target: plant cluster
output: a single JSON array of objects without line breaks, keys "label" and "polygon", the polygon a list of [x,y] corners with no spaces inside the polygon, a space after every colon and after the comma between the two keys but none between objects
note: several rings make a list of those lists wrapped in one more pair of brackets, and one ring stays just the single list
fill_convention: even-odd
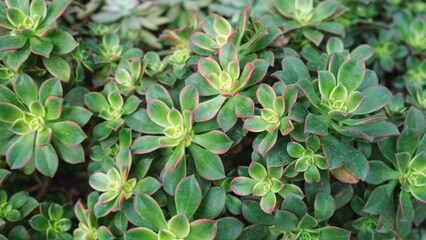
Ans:
[{"label": "plant cluster", "polygon": [[361,1],[339,0],[157,0],[0,0],[0,239],[155,240],[268,240],[426,239],[426,191],[426,5],[423,1],[381,0]]}]

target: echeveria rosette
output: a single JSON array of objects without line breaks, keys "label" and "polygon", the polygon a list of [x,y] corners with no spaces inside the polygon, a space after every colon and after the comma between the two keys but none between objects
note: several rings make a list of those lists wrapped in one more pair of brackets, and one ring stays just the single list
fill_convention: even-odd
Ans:
[{"label": "echeveria rosette", "polygon": [[[398,138],[394,137],[386,139],[378,144],[384,156],[384,161],[369,161],[370,168],[369,173],[366,179],[366,182],[379,185],[371,194],[363,210],[365,212],[373,214],[380,214],[384,212],[388,203],[387,199],[392,196],[392,192],[396,191],[397,182],[400,185],[398,213],[397,221],[409,222],[413,220],[417,214],[415,210],[415,205],[426,203],[426,194],[425,190],[426,186],[426,138],[424,134],[424,128],[422,138],[417,130],[406,125]],[[424,120],[418,119],[417,123],[425,124],[424,116],[419,113],[418,116]],[[408,115],[409,119],[414,115]]]},{"label": "echeveria rosette", "polygon": [[320,173],[319,169],[324,170],[328,170],[328,165],[327,161],[324,156],[320,153],[315,153],[320,149],[321,145],[319,138],[316,136],[310,136],[306,141],[306,148],[301,144],[296,142],[292,142],[288,143],[287,147],[287,151],[290,156],[297,159],[285,167],[284,176],[289,178],[293,178],[297,177],[300,173],[304,173],[304,178],[307,183],[318,183],[320,180]]},{"label": "echeveria rosette", "polygon": [[312,46],[308,45],[303,48],[300,53],[308,61],[307,65],[309,69],[316,70],[325,70],[328,62],[333,53],[337,52],[342,54],[347,58],[349,58],[357,56],[361,56],[364,61],[368,60],[373,56],[375,49],[371,46],[367,44],[362,44],[356,47],[351,51],[344,49],[344,44],[341,38],[336,37],[332,37],[328,39],[326,46],[326,51],[321,53],[316,50]]},{"label": "echeveria rosette", "polygon": [[158,30],[160,26],[169,22],[169,19],[163,15],[164,10],[153,1],[141,2],[137,0],[125,0],[121,1],[111,0],[106,0],[100,11],[92,16],[93,21],[97,23],[110,24],[117,22],[117,26],[121,37],[125,38],[129,38],[133,41],[142,41],[155,48],[161,48],[161,44],[158,44],[156,36],[149,31],[154,31]]},{"label": "echeveria rosette", "polygon": [[128,179],[130,169],[132,162],[132,158],[130,149],[122,149],[117,155],[115,165],[109,168],[106,173],[101,172],[97,172],[91,175],[89,182],[90,186],[97,191],[102,193],[94,207],[96,217],[97,216],[104,216],[112,212],[118,211],[121,208],[123,201],[129,199],[133,194],[133,190],[137,183],[136,178]]},{"label": "echeveria rosette", "polygon": [[257,98],[259,102],[263,107],[260,111],[260,115],[256,115],[251,118],[247,118],[244,123],[244,128],[249,131],[254,132],[267,132],[266,134],[262,134],[257,137],[260,142],[257,151],[264,157],[274,145],[277,139],[279,130],[283,136],[288,135],[294,128],[292,121],[287,116],[292,106],[297,99],[298,90],[296,85],[290,85],[286,86],[281,96],[277,96],[273,88],[266,84],[262,84],[258,87],[257,94]]},{"label": "echeveria rosette", "polygon": [[93,209],[98,197],[95,191],[94,193],[89,194],[88,199],[88,208],[86,209],[83,205],[80,200],[75,204],[74,209],[74,213],[79,221],[78,227],[73,232],[74,239],[79,240],[95,240],[100,239],[111,240],[115,238],[111,231],[107,227],[98,225],[97,219],[93,212]]},{"label": "echeveria rosette", "polygon": [[138,215],[151,224],[152,228],[138,227],[130,229],[126,232],[124,234],[125,239],[132,240],[140,239],[153,240],[163,239],[166,240],[180,239],[185,240],[212,240],[215,238],[217,230],[217,221],[206,219],[200,219],[190,222],[186,213],[181,213],[172,217],[167,221],[159,205],[153,198],[146,194],[140,193],[134,197],[134,209]]},{"label": "echeveria rosette", "polygon": [[1,189],[0,194],[0,227],[4,227],[4,224],[8,222],[15,222],[20,220],[26,217],[30,213],[38,206],[38,202],[33,198],[29,196],[28,192],[21,191],[14,194],[8,199],[7,193]]},{"label": "echeveria rosette", "polygon": [[410,12],[406,10],[401,10],[396,13],[393,17],[393,28],[401,32],[402,39],[410,48],[414,53],[423,53],[426,49],[426,24],[424,16],[420,16],[413,18]]},{"label": "echeveria rosette", "polygon": [[313,216],[309,213],[306,204],[300,199],[292,195],[289,195],[283,200],[281,209],[277,210],[275,215],[274,224],[269,230],[275,235],[284,235],[284,239],[307,239],[311,240],[324,239],[346,240],[350,238],[351,233],[348,231],[338,227],[330,226],[323,222],[328,220],[333,214],[336,209],[334,199],[329,193],[319,191],[316,195],[314,205],[314,214]]},{"label": "echeveria rosette", "polygon": [[[386,211],[379,215],[368,214],[362,210],[366,206],[366,202],[358,196],[355,196],[351,202],[351,206],[355,213],[361,217],[356,219],[345,224],[353,233],[353,234],[357,233],[358,239],[374,239],[382,237],[386,239],[391,238],[395,236],[395,232],[392,232],[393,227],[393,221],[389,221],[389,219],[395,218],[395,213],[391,211]],[[394,201],[392,197],[389,200],[389,207],[393,208]]]},{"label": "echeveria rosette", "polygon": [[104,121],[95,126],[93,132],[93,136],[96,140],[100,141],[104,141],[109,137],[115,137],[115,135],[111,135],[119,130],[125,122],[124,117],[133,113],[137,108],[141,101],[136,95],[129,96],[124,100],[116,85],[110,84],[108,88],[105,88],[104,93],[107,97],[98,92],[94,92],[86,94],[85,99],[87,107],[99,117],[106,121]]},{"label": "echeveria rosette", "polygon": [[[252,32],[248,31],[249,17],[252,4],[244,6],[240,13],[235,30],[226,19],[216,14],[212,14],[206,17],[200,24],[203,32],[194,32],[191,36],[191,41],[190,46],[193,52],[197,53],[198,55],[207,56],[212,53],[216,54],[218,50],[226,44],[233,43],[236,47],[239,53],[244,56],[257,51],[266,47],[274,41],[282,32],[277,26],[269,26],[267,27],[259,23],[252,23]],[[246,36],[246,32],[250,32],[250,34]],[[244,35],[248,39],[245,41]]]},{"label": "echeveria rosette", "polygon": [[375,61],[370,60],[370,61],[366,63],[374,62],[373,68],[378,75],[383,75],[383,70],[386,72],[392,72],[393,69],[397,62],[404,58],[408,52],[407,48],[403,45],[399,44],[396,32],[388,30],[381,30],[377,38],[373,35],[369,36],[368,42],[374,49],[374,54],[373,58]]},{"label": "echeveria rosette", "polygon": [[139,58],[131,61],[125,60],[126,59],[121,60],[115,72],[115,80],[117,85],[120,90],[120,92],[126,96],[130,94],[135,90],[140,93],[139,87],[140,89],[139,84],[144,74],[145,70],[147,64]]},{"label": "echeveria rosette", "polygon": [[238,57],[237,51],[233,43],[228,43],[219,49],[219,63],[214,59],[210,57],[199,58],[198,69],[200,75],[193,75],[186,79],[186,84],[196,84],[201,96],[210,96],[210,99],[199,104],[195,110],[194,117],[194,121],[199,122],[210,120],[217,114],[217,121],[221,128],[226,132],[233,127],[239,118],[253,117],[254,111],[254,104],[253,100],[241,93],[249,87],[261,81],[266,74],[269,64],[264,59],[256,59],[246,64],[243,70],[240,69],[240,61]]},{"label": "echeveria rosette", "polygon": [[336,52],[329,62],[329,71],[318,71],[318,87],[321,99],[318,97],[311,81],[307,79],[302,79],[297,82],[299,87],[312,104],[310,108],[312,113],[308,114],[305,121],[305,133],[316,134],[314,135],[324,136],[328,134],[328,128],[336,130],[339,134],[371,141],[381,137],[385,137],[398,134],[398,131],[394,125],[386,121],[386,116],[380,113],[369,116],[365,115],[382,109],[390,100],[392,95],[388,89],[381,86],[377,86],[377,77],[371,72],[365,70],[365,66],[362,58],[358,57],[347,59]]},{"label": "echeveria rosette", "polygon": [[414,84],[408,83],[406,83],[406,88],[409,94],[406,98],[406,102],[414,106],[423,111],[426,116],[426,88],[424,89]]},{"label": "echeveria rosette", "polygon": [[69,240],[73,239],[71,234],[67,232],[71,229],[72,223],[70,219],[65,216],[64,207],[60,206],[61,205],[55,203],[51,204],[46,203],[42,203],[40,206],[40,214],[34,215],[29,221],[30,226],[35,230],[42,233],[48,239],[58,240],[60,239]]},{"label": "echeveria rosette", "polygon": [[404,82],[410,84],[417,86],[415,87],[424,88],[425,85],[426,87],[426,59],[420,60],[414,57],[409,56],[406,61],[407,71],[404,77]]},{"label": "echeveria rosette", "polygon": [[[9,31],[9,35],[0,38],[0,51],[5,51],[10,50],[6,60],[11,67],[16,71],[24,63],[31,53],[42,56],[46,67],[49,71],[54,63],[49,59],[51,54],[60,55],[67,54],[77,47],[77,43],[69,33],[59,30],[57,26],[56,19],[62,15],[72,0],[55,0],[47,7],[45,0],[34,0],[29,3],[29,1],[20,1],[8,0],[0,3],[0,11],[2,16],[0,22],[1,27]],[[65,61],[62,58],[61,61],[56,61],[56,65]],[[63,80],[68,81],[70,76],[66,76]]]},{"label": "echeveria rosette", "polygon": [[151,152],[159,148],[167,148],[171,150],[165,168],[168,171],[175,172],[179,164],[185,156],[186,148],[191,154],[198,172],[206,179],[219,179],[225,177],[222,162],[218,154],[223,154],[230,148],[233,142],[223,132],[210,128],[201,130],[193,129],[193,120],[194,110],[199,104],[199,97],[197,88],[193,85],[189,85],[183,88],[179,96],[181,112],[175,108],[171,97],[167,91],[163,86],[154,83],[147,91],[146,96],[146,100],[148,104],[147,109],[140,109],[126,119],[126,123],[133,129],[144,134],[148,134],[136,139],[132,146],[132,151],[136,154],[142,154]]},{"label": "echeveria rosette", "polygon": [[217,51],[219,49],[224,45],[229,42],[229,38],[232,37],[232,34],[235,34],[234,30],[229,22],[224,18],[216,14],[211,14],[204,19],[201,23],[202,28],[204,32],[196,32],[192,34],[191,39],[191,43],[196,46],[191,47],[196,53],[205,54],[215,50]]},{"label": "echeveria rosette", "polygon": [[84,162],[84,152],[80,143],[87,138],[81,127],[85,125],[91,116],[90,112],[83,108],[75,107],[62,109],[62,87],[59,79],[50,79],[45,81],[38,90],[35,82],[27,75],[22,73],[13,81],[14,93],[4,86],[0,86],[0,124],[6,131],[2,131],[1,138],[8,147],[6,158],[11,169],[19,169],[25,167],[31,160],[31,164],[28,167],[30,172],[35,168],[44,175],[53,176],[57,170],[58,164],[58,155],[64,160],[70,163]]},{"label": "echeveria rosette", "polygon": [[248,176],[240,176],[233,179],[230,184],[231,190],[236,194],[241,196],[252,195],[260,198],[260,208],[266,213],[271,214],[275,209],[277,201],[277,193],[283,197],[285,197],[289,194],[292,194],[303,197],[302,191],[296,186],[292,184],[282,183],[281,178],[283,175],[283,167],[270,167],[267,169],[261,164],[257,162],[252,162],[248,169]]},{"label": "echeveria rosette", "polygon": [[336,14],[340,4],[338,1],[323,1],[314,7],[313,4],[313,0],[268,0],[263,2],[266,8],[271,12],[281,14],[285,19],[283,25],[285,33],[296,30],[300,30],[303,35],[317,46],[320,44],[324,37],[324,35],[321,31],[342,36],[345,34],[343,26],[339,22],[329,21]]}]

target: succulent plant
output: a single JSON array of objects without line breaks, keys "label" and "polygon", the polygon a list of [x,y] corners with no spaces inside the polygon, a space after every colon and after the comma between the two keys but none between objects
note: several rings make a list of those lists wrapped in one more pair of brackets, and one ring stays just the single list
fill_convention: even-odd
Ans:
[{"label": "succulent plant", "polygon": [[0,101],[1,112],[0,117],[0,123],[5,130],[2,134],[1,138],[8,147],[7,149],[6,158],[11,169],[19,169],[27,166],[27,171],[32,172],[36,167],[39,172],[49,176],[53,176],[57,170],[59,164],[58,159],[58,155],[64,160],[70,163],[84,162],[84,152],[80,143],[87,138],[81,127],[85,125],[91,117],[91,113],[81,107],[63,108],[62,87],[59,79],[51,79],[47,80],[38,88],[32,78],[24,73],[21,73],[14,81],[13,86],[14,92],[2,85],[0,87],[1,94]]},{"label": "succulent plant", "polygon": [[286,20],[283,21],[283,25],[285,33],[297,30],[299,32],[307,39],[317,46],[321,43],[324,37],[323,32],[344,36],[345,34],[343,26],[339,23],[331,20],[338,13],[339,3],[338,1],[323,1],[314,7],[314,0],[293,0],[289,1],[283,0],[264,0],[263,2],[266,8],[273,13],[282,15]]},{"label": "succulent plant", "polygon": [[30,219],[30,223],[31,227],[37,231],[42,232],[45,237],[49,239],[73,239],[71,234],[67,232],[71,227],[72,223],[70,219],[66,217],[67,212],[64,212],[64,208],[58,204],[40,203],[40,214],[35,215]]},{"label": "succulent plant", "polygon": [[47,8],[45,0],[33,0],[30,5],[28,0],[21,3],[14,1],[0,2],[0,10],[2,17],[1,27],[5,29],[8,33],[0,38],[0,51],[8,51],[6,61],[11,68],[17,71],[23,63],[27,60],[31,53],[41,56],[44,64],[48,71],[54,76],[59,77],[65,82],[69,81],[69,74],[61,74],[58,68],[69,68],[67,62],[57,55],[68,54],[77,47],[77,43],[73,37],[68,33],[59,29],[57,25],[56,21],[64,12],[72,0],[56,0]]},{"label": "succulent plant", "polygon": [[[165,168],[168,171],[175,172],[178,166],[185,157],[187,147],[191,154],[198,172],[202,176],[207,179],[219,179],[224,177],[224,169],[220,158],[217,154],[225,153],[231,146],[233,142],[223,132],[208,128],[200,132],[193,128],[193,121],[194,109],[197,108],[199,101],[198,91],[195,85],[190,85],[182,89],[179,98],[182,111],[180,112],[174,107],[173,102],[168,92],[160,85],[152,85],[146,93],[147,109],[140,109],[126,119],[127,124],[136,131],[149,134],[136,139],[132,146],[132,151],[137,154],[142,154],[151,152],[159,148],[167,148],[171,150]],[[214,138],[216,141],[209,141]]]},{"label": "succulent plant", "polygon": [[156,36],[149,31],[157,31],[161,25],[165,24],[170,20],[167,18],[162,16],[163,10],[155,5],[154,1],[146,1],[141,3],[139,0],[106,0],[105,3],[100,12],[92,16],[93,22],[108,24],[119,22],[120,30],[120,35],[124,37],[128,37],[134,40],[140,40],[156,48],[162,47],[156,41]]}]

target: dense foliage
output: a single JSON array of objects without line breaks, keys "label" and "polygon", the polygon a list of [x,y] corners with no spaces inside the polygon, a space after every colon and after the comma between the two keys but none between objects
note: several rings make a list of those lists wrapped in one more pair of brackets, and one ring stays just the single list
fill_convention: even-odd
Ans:
[{"label": "dense foliage", "polygon": [[156,0],[0,0],[0,239],[155,240],[265,240],[426,239],[426,196],[426,3],[421,0]]}]

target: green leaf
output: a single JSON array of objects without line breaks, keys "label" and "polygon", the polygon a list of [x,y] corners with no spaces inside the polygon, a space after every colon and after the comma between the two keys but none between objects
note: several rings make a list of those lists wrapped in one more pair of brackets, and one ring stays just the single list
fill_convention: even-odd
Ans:
[{"label": "green leaf", "polygon": [[348,231],[340,228],[329,226],[328,226],[320,229],[320,239],[328,239],[345,240],[350,238],[351,232]]},{"label": "green leaf", "polygon": [[219,76],[222,70],[219,64],[212,58],[206,57],[201,57],[198,64],[198,70],[200,74],[204,76],[211,73],[215,74],[218,76]]},{"label": "green leaf", "polygon": [[87,137],[84,132],[76,123],[68,121],[63,121],[65,122],[59,122],[50,124],[49,126],[52,130],[53,131],[53,135],[60,140],[66,145],[71,147],[75,147],[80,144],[83,140],[87,138]]},{"label": "green leaf", "polygon": [[320,44],[324,37],[324,36],[320,31],[308,28],[303,30],[303,34],[306,38],[312,42],[317,46]]},{"label": "green leaf", "polygon": [[65,59],[61,57],[56,55],[53,55],[48,58],[42,58],[43,63],[44,65],[51,74],[56,77],[65,82],[68,82],[70,79],[71,71],[70,67],[68,63]]},{"label": "green leaf", "polygon": [[168,230],[175,234],[177,238],[184,238],[189,234],[190,230],[190,224],[186,215],[184,214],[180,214],[175,216],[174,216],[169,220],[168,225]]},{"label": "green leaf", "polygon": [[372,184],[380,184],[384,182],[385,181],[393,179],[398,179],[400,174],[396,171],[387,166],[386,164],[381,161],[369,161],[369,171],[365,181]]},{"label": "green leaf", "polygon": [[152,240],[158,240],[158,237],[156,233],[151,230],[147,228],[139,227],[135,228],[133,228],[124,233],[124,236],[126,240],[137,240],[141,239]]},{"label": "green leaf", "polygon": [[354,112],[356,114],[364,114],[373,112],[382,108],[389,102],[392,96],[392,93],[386,88],[382,86],[378,86],[376,87],[372,87],[367,89],[362,92],[366,97],[364,101],[362,103]]},{"label": "green leaf", "polygon": [[248,171],[251,177],[256,180],[259,181],[260,181],[265,177],[267,176],[267,172],[264,166],[257,162],[252,162],[249,167]]},{"label": "green leaf", "polygon": [[275,217],[275,225],[280,231],[287,232],[296,230],[299,222],[298,218],[293,214],[291,212],[285,211],[277,210]]},{"label": "green leaf", "polygon": [[191,223],[190,227],[190,231],[188,235],[185,239],[186,240],[209,240],[213,239],[216,233],[217,229],[217,223],[216,221],[203,219],[204,220],[197,220]]},{"label": "green leaf", "polygon": [[150,195],[154,194],[161,186],[161,183],[156,179],[152,177],[145,177],[145,178],[138,182],[135,186],[133,190],[133,193],[144,193]]},{"label": "green leaf", "polygon": [[320,192],[316,195],[314,208],[315,210],[315,219],[319,222],[329,219],[333,214],[336,208],[335,203],[333,197],[329,194],[325,192]]},{"label": "green leaf", "polygon": [[41,102],[41,103],[45,104],[46,100],[50,97],[53,97],[62,98],[62,86],[60,81],[56,78],[52,79],[50,79],[43,82],[44,83],[40,86],[39,93],[39,98]]},{"label": "green leaf", "polygon": [[189,148],[194,160],[196,168],[199,174],[204,178],[209,180],[213,180],[220,179],[225,177],[223,165],[221,160],[219,156],[215,154],[203,149],[195,144],[191,144]]},{"label": "green leaf", "polygon": [[[342,141],[330,135],[320,137],[323,145],[325,156],[331,170],[339,168],[343,166],[352,174],[358,178],[363,180],[366,178],[368,171],[368,164],[367,160],[363,154],[353,147]],[[348,178],[342,178],[338,180],[345,181],[351,181],[349,175]]]},{"label": "green leaf", "polygon": [[134,112],[142,101],[136,96],[134,95],[126,99],[126,101],[124,102],[123,109],[125,115],[130,114]]},{"label": "green leaf", "polygon": [[225,206],[226,196],[225,191],[223,188],[219,187],[212,187],[203,198],[203,199],[197,211],[194,216],[194,219],[213,219],[220,215],[220,214],[223,210]]},{"label": "green leaf", "polygon": [[34,160],[36,168],[43,174],[47,175],[48,176],[53,177],[56,172],[58,165],[58,158],[54,149],[52,145],[50,143],[49,145],[41,146],[36,145],[35,148],[35,156]]},{"label": "green leaf", "polygon": [[399,200],[401,209],[401,213],[402,217],[401,220],[404,221],[412,221],[415,215],[414,207],[413,206],[410,193],[405,191],[401,191],[399,196]]},{"label": "green leaf", "polygon": [[134,202],[134,206],[137,213],[143,218],[152,224],[158,229],[163,228],[163,229],[167,229],[167,223],[162,212],[160,207],[156,201],[148,195],[143,193],[142,193],[135,195]]},{"label": "green leaf", "polygon": [[87,107],[91,110],[95,112],[99,112],[103,109],[107,109],[109,105],[107,102],[107,101],[103,95],[97,92],[93,92],[85,95],[85,100]]},{"label": "green leaf", "polygon": [[165,103],[158,100],[150,100],[148,103],[147,111],[151,120],[160,126],[165,127],[171,126],[167,118],[170,109]]},{"label": "green leaf", "polygon": [[230,184],[230,186],[233,192],[238,195],[245,196],[243,195],[248,195],[253,193],[253,189],[257,181],[254,180],[250,178],[241,176],[242,177],[238,177],[234,178]]},{"label": "green leaf", "polygon": [[272,134],[268,132],[260,143],[258,149],[257,149],[262,156],[265,157],[274,146],[278,136],[278,131],[273,132]]},{"label": "green leaf", "polygon": [[[28,58],[31,53],[29,45],[29,43],[23,45],[23,47],[9,53],[9,54],[7,58],[7,62],[12,69],[16,71],[18,71],[18,70],[21,66]],[[0,37],[0,42],[2,41]]]},{"label": "green leaf", "polygon": [[18,35],[16,36],[4,36],[0,38],[0,51],[13,50],[19,49],[23,47],[24,47],[25,44],[28,38],[22,35]]},{"label": "green leaf", "polygon": [[41,25],[46,25],[54,21],[55,20],[64,13],[67,8],[71,2],[73,0],[56,0],[52,2],[47,10],[46,16],[43,21]]},{"label": "green leaf", "polygon": [[244,225],[242,222],[235,218],[231,217],[224,217],[226,218],[222,218],[217,221],[217,233],[214,239],[217,240],[221,240],[236,239],[241,233]]},{"label": "green leaf", "polygon": [[327,117],[323,115],[315,115],[311,113],[307,116],[305,123],[305,128],[304,132],[307,133],[324,136],[328,134],[328,129],[329,121]]},{"label": "green leaf", "polygon": [[193,175],[183,179],[178,185],[175,194],[175,198],[176,210],[178,214],[185,213],[188,218],[191,218],[196,211],[200,203],[202,198],[200,186]]},{"label": "green leaf", "polygon": [[[165,169],[169,171],[175,172],[183,157],[184,159],[185,155],[185,147],[183,143],[183,142],[177,143],[177,145],[172,152],[172,153],[169,154],[169,157],[166,164]],[[160,141],[165,138],[160,138],[159,142]]]},{"label": "green leaf", "polygon": [[223,66],[227,71],[227,68],[230,62],[233,61],[238,60],[237,50],[232,42],[229,42],[221,47],[219,51],[219,61],[221,66]]},{"label": "green leaf", "polygon": [[0,103],[0,120],[6,122],[11,123],[18,119],[23,117],[24,115],[24,114],[21,109],[11,104],[7,103]]},{"label": "green leaf", "polygon": [[52,134],[52,130],[49,128],[43,128],[43,129],[38,131],[37,133],[36,140],[36,145],[40,146],[44,146],[49,144],[51,139]]},{"label": "green leaf", "polygon": [[69,163],[73,164],[77,163],[84,162],[84,151],[82,146],[81,145],[71,148],[63,143],[62,141],[58,139],[53,135],[53,144],[60,158]]},{"label": "green leaf", "polygon": [[34,100],[35,102],[38,98],[38,93],[37,88],[35,83],[31,77],[24,73],[22,73],[15,79],[14,84],[14,89],[16,93],[16,94],[28,107]]},{"label": "green leaf", "polygon": [[296,83],[299,80],[303,78],[310,79],[310,75],[308,70],[303,62],[297,57],[287,57],[282,60],[282,67],[283,71],[279,71],[273,74],[273,75],[284,83],[288,85]]},{"label": "green leaf", "polygon": [[396,185],[396,181],[390,181],[390,182],[384,185],[378,186],[371,194],[363,210],[364,212],[372,214],[379,214],[385,211],[387,206],[389,197],[391,196],[393,192]]},{"label": "green leaf", "polygon": [[262,132],[266,130],[266,126],[267,128],[269,125],[269,123],[264,120],[261,116],[255,116],[251,118],[247,118],[244,123],[244,128],[252,132]]},{"label": "green leaf", "polygon": [[39,214],[32,217],[29,222],[32,228],[36,229],[35,230],[43,232],[46,231],[49,226],[49,222],[47,218],[43,215]]},{"label": "green leaf", "polygon": [[330,94],[336,86],[336,80],[333,74],[329,71],[318,71],[318,78],[319,90],[321,94],[322,98],[327,99],[329,98]]},{"label": "green leaf", "polygon": [[344,46],[343,41],[339,38],[335,37],[331,37],[327,42],[326,48],[327,52],[329,55],[335,52],[342,52],[344,50]]},{"label": "green leaf", "polygon": [[32,53],[42,56],[48,59],[53,49],[53,45],[51,42],[47,41],[43,38],[39,38],[35,36],[30,38],[30,49]]},{"label": "green leaf", "polygon": [[133,153],[136,154],[142,154],[151,152],[159,148],[159,140],[160,136],[153,136],[147,135],[135,139],[131,148]]},{"label": "green leaf", "polygon": [[233,97],[232,98],[233,103],[234,101],[235,111],[236,115],[241,118],[248,117],[253,117],[254,111],[254,102],[248,97],[243,96],[240,94],[238,94]]},{"label": "green leaf", "polygon": [[33,0],[30,5],[30,16],[34,16],[37,15],[41,17],[42,20],[45,16],[47,11],[47,9],[46,5],[45,0]]},{"label": "green leaf", "polygon": [[104,192],[108,191],[108,185],[109,181],[107,176],[105,173],[97,172],[90,176],[89,183],[92,188],[98,191]]},{"label": "green leaf", "polygon": [[[304,174],[304,178],[307,183],[318,183],[320,180],[320,174],[318,168],[314,165],[309,165],[309,166],[305,172]],[[298,171],[297,167],[299,166],[296,163],[296,171]]]},{"label": "green leaf", "polygon": [[227,101],[220,110],[218,114],[217,115],[217,122],[224,132],[228,132],[236,123],[238,119],[238,118],[235,112],[235,107],[233,102],[231,101]]},{"label": "green leaf", "polygon": [[396,148],[397,152],[406,152],[413,156],[420,142],[420,137],[418,132],[408,127],[405,127],[398,138]]},{"label": "green leaf", "polygon": [[67,54],[74,50],[77,46],[78,45],[74,38],[68,33],[64,31],[61,31],[57,29],[56,29],[49,31],[44,37],[48,39],[53,45],[53,51],[51,51],[55,54],[64,55],[62,54]]},{"label": "green leaf", "polygon": [[263,211],[269,214],[271,214],[275,207],[276,203],[276,197],[274,192],[270,191],[265,195],[261,197],[260,206]]},{"label": "green leaf", "polygon": [[60,220],[63,215],[63,208],[59,204],[53,203],[53,205],[52,203],[48,209],[48,215],[51,220]]},{"label": "green leaf", "polygon": [[146,109],[139,109],[132,114],[125,117],[126,124],[134,130],[140,132],[142,132],[148,134],[161,134],[164,129],[164,128],[158,125],[151,120],[150,119]]},{"label": "green leaf", "polygon": [[196,85],[189,85],[187,86],[181,90],[179,97],[180,102],[182,111],[184,110],[193,111],[199,103],[199,97],[197,87]]},{"label": "green leaf", "polygon": [[341,65],[337,75],[337,81],[338,83],[342,83],[346,88],[349,94],[353,91],[358,88],[358,87],[361,83],[364,77],[365,73],[365,64],[361,57],[356,57],[350,59],[346,61]]},{"label": "green leaf", "polygon": [[298,225],[298,228],[301,229],[311,229],[317,226],[318,223],[316,219],[311,216],[307,213],[306,213],[300,221]]},{"label": "green leaf", "polygon": [[61,115],[62,109],[62,101],[63,99],[52,96],[46,100],[44,107],[46,112],[45,119],[46,120],[54,120],[58,119]]},{"label": "green leaf", "polygon": [[231,146],[234,142],[228,138],[230,137],[227,136],[222,132],[215,130],[214,130],[204,134],[198,134],[194,135],[193,142],[205,148],[212,153],[221,154],[225,153]]},{"label": "green leaf", "polygon": [[227,98],[220,96],[222,95],[218,95],[218,96],[206,101],[199,104],[195,110],[194,115],[194,121],[198,121],[200,122],[209,120],[215,116],[219,110],[226,99]]},{"label": "green leaf", "polygon": [[35,133],[30,133],[23,136],[17,140],[14,144],[10,146],[7,152],[6,159],[11,169],[18,169],[24,167],[29,161],[32,155],[33,151]]},{"label": "green leaf", "polygon": [[265,84],[261,84],[258,89],[256,94],[259,102],[264,108],[268,108],[273,109],[273,102],[276,97],[276,95],[273,89],[269,85]]}]

